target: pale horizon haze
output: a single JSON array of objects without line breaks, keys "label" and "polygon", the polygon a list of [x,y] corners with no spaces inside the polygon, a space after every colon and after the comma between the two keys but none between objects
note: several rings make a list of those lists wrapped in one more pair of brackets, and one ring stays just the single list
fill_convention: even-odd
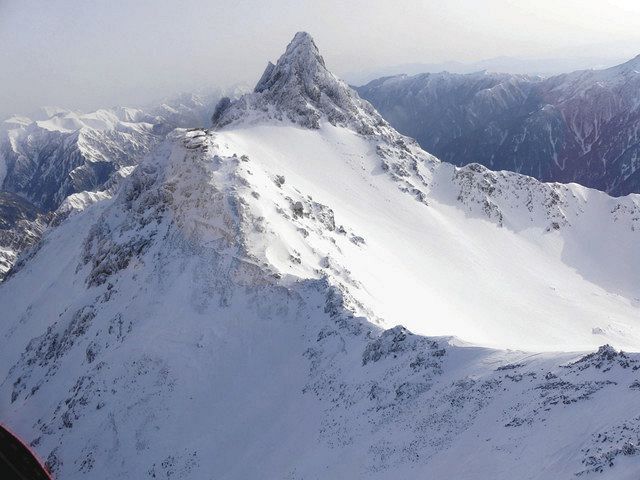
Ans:
[{"label": "pale horizon haze", "polygon": [[453,62],[471,63],[502,56],[524,59],[593,58],[612,64],[640,54],[640,2],[628,1],[475,0],[431,1],[327,0],[322,2],[283,0],[272,1],[240,0],[235,2],[213,1],[136,0],[84,1],[0,0],[0,118],[12,114],[27,114],[39,106],[50,105],[83,110],[119,105],[139,105],[179,92],[230,86],[241,82],[253,86],[269,60],[276,60],[296,31],[307,31],[314,37],[330,69],[350,81],[359,73],[396,65]]}]

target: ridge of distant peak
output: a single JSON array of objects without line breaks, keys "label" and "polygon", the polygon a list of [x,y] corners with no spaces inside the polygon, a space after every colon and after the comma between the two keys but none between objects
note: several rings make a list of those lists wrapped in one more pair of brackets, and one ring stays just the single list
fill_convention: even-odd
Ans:
[{"label": "ridge of distant peak", "polygon": [[619,65],[619,67],[629,69],[633,69],[635,70],[640,69],[640,54]]}]

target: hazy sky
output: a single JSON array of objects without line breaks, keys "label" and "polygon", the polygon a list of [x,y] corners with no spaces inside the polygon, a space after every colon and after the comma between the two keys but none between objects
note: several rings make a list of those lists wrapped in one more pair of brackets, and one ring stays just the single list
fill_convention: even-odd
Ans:
[{"label": "hazy sky", "polygon": [[253,85],[269,59],[275,61],[295,32],[302,29],[312,33],[330,68],[339,74],[388,65],[452,61],[470,62],[498,56],[539,57],[594,56],[616,58],[630,57],[640,53],[640,0],[311,0],[0,0],[0,115],[16,112],[27,112],[40,105],[56,105],[77,108],[144,103],[166,94],[207,86],[246,82]]}]

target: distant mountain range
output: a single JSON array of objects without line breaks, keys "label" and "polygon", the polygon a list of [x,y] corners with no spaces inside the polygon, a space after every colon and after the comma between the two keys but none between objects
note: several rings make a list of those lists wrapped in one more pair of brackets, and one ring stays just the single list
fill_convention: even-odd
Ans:
[{"label": "distant mountain range", "polygon": [[547,77],[577,70],[594,69],[601,69],[616,65],[625,61],[625,57],[581,56],[576,54],[566,57],[536,58],[525,58],[505,56],[501,56],[468,63],[457,61],[451,61],[436,63],[408,63],[355,71],[344,75],[345,79],[351,84],[359,86],[379,78],[404,74],[413,75],[424,73],[439,73],[444,72],[465,74],[483,71],[502,72]]},{"label": "distant mountain range", "polygon": [[617,196],[640,191],[640,56],[623,64],[603,70],[584,70],[545,78],[514,74],[483,72],[459,74],[445,72],[420,74],[415,76],[401,75],[377,79],[357,89],[360,95],[371,102],[390,123],[401,132],[417,139],[423,147],[443,160],[459,165],[477,162],[495,170],[509,170],[532,176],[543,181],[576,182]]}]

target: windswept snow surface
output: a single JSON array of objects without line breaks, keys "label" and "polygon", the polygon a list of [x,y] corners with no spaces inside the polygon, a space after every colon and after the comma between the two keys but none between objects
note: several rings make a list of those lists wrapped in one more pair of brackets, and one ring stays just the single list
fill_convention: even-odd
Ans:
[{"label": "windswept snow surface", "polygon": [[297,34],[284,57],[268,69],[268,78],[291,74],[306,82],[296,95],[260,88],[226,107],[233,120],[220,130],[176,129],[131,172],[124,172],[112,195],[74,196],[72,214],[62,217],[0,287],[0,419],[32,444],[58,479],[574,478],[635,479],[640,468],[640,354],[620,352],[605,343],[638,351],[640,204],[637,196],[617,198],[573,185],[543,184],[527,176],[489,171],[476,164],[459,169],[440,162],[394,130],[325,69],[309,35]]},{"label": "windswept snow surface", "polygon": [[[320,132],[280,125],[255,127],[219,132],[216,140],[226,148],[225,154],[246,155],[254,161],[247,168],[254,174],[244,177],[260,191],[278,174],[287,179],[282,189],[290,195],[312,196],[313,200],[333,209],[336,222],[364,239],[362,246],[349,241],[349,236],[337,235],[332,249],[313,253],[308,241],[295,232],[283,237],[280,242],[263,247],[266,258],[284,274],[312,277],[326,255],[350,273],[359,285],[351,291],[386,327],[402,324],[414,332],[429,335],[454,335],[478,345],[533,350],[585,350],[608,342],[626,349],[640,349],[640,266],[637,245],[640,235],[626,222],[616,222],[611,212],[619,201],[576,185],[560,187],[570,224],[548,231],[547,209],[530,213],[524,200],[507,194],[502,228],[483,213],[468,212],[458,198],[458,186],[453,181],[456,170],[447,164],[438,164],[433,172],[432,189],[427,205],[400,191],[394,181],[382,171],[376,145],[346,129],[325,125]],[[301,265],[290,261],[291,248],[298,250],[303,260]],[[278,214],[255,203],[268,221]],[[638,208],[638,197],[630,197],[620,202]],[[531,189],[545,188],[536,182]],[[522,177],[504,173],[514,180]]]}]

